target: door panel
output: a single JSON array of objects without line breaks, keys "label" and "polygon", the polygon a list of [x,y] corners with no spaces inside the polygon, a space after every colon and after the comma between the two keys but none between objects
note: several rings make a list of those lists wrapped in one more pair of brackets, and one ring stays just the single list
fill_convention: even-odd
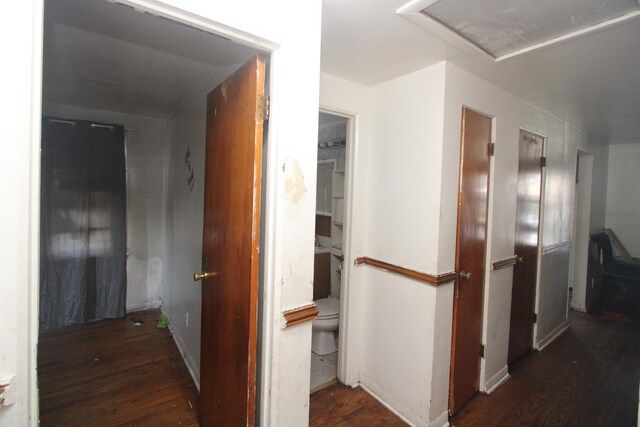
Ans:
[{"label": "door panel", "polygon": [[259,253],[262,140],[263,128],[262,116],[257,114],[260,97],[264,96],[264,58],[258,54],[211,92],[207,97],[207,114],[203,246],[203,272],[214,273],[212,277],[202,279],[201,386],[201,426],[236,425],[254,425],[257,330],[258,270]]},{"label": "door panel", "polygon": [[449,396],[449,411],[452,415],[479,391],[480,352],[482,329],[482,315],[486,244],[487,201],[490,163],[489,146],[491,139],[491,118],[485,116],[463,107],[462,122],[458,206],[458,221],[456,259],[456,269],[458,276],[454,285],[454,298],[451,365]]},{"label": "door panel", "polygon": [[520,135],[517,204],[516,217],[516,232],[514,253],[520,258],[514,267],[513,278],[508,362],[511,363],[531,349],[534,319],[535,289],[537,272],[538,240],[542,175],[541,160],[544,140],[541,136],[522,130]]}]

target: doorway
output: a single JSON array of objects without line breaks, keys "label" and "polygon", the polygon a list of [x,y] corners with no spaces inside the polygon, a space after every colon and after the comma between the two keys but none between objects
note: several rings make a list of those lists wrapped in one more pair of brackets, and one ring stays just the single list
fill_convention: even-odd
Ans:
[{"label": "doorway", "polygon": [[544,137],[525,130],[520,130],[519,145],[518,178],[516,214],[516,228],[514,252],[517,258],[513,271],[508,360],[509,364],[529,351],[533,344],[533,326],[536,320],[534,310],[537,278],[542,180]]},{"label": "doorway", "polygon": [[454,297],[449,395],[449,412],[452,416],[479,391],[480,361],[482,350],[482,314],[485,272],[487,215],[490,163],[492,136],[492,118],[463,106],[462,115],[459,184],[456,256],[455,262],[457,277],[454,286]]},{"label": "doorway", "polygon": [[314,320],[312,324],[311,383],[310,389],[312,393],[335,383],[338,377],[338,367],[340,352],[340,318],[345,314],[340,310],[347,305],[341,302],[342,294],[344,258],[343,252],[346,220],[345,209],[347,201],[345,197],[346,178],[348,174],[346,158],[349,118],[324,112],[319,112],[316,203],[313,298],[319,311],[318,319]]},{"label": "doorway", "polygon": [[[202,259],[206,115],[205,102],[207,93],[257,53],[256,49],[240,45],[226,38],[104,0],[47,0],[45,4],[43,113],[64,119],[87,120],[121,126],[126,134],[127,174],[127,247],[119,255],[126,256],[128,284],[126,304],[130,326],[137,328],[154,328],[154,322],[136,322],[144,318],[136,310],[162,307],[172,332],[172,337],[195,384],[199,387],[203,361],[200,355],[201,339],[201,288],[192,281],[193,273],[202,271]],[[260,304],[255,293],[255,308]]]}]

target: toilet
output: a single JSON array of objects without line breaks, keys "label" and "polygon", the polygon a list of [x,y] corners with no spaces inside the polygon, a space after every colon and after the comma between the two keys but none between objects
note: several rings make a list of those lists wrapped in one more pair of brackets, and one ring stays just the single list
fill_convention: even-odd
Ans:
[{"label": "toilet", "polygon": [[336,342],[334,332],[338,330],[339,323],[340,303],[340,299],[328,297],[328,298],[319,299],[315,301],[319,313],[318,318],[312,321],[312,352],[318,355],[325,355],[333,353],[337,351]]}]

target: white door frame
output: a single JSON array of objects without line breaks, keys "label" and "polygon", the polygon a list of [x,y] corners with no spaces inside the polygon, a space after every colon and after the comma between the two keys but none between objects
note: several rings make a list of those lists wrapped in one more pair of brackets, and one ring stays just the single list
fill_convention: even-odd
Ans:
[{"label": "white door frame", "polygon": [[[37,351],[39,327],[39,265],[40,175],[41,166],[40,155],[42,99],[42,83],[43,69],[42,56],[44,48],[42,41],[44,36],[44,0],[33,0],[37,14],[34,18],[33,35],[35,41],[33,51],[34,57],[32,69],[33,80],[31,126],[31,168],[30,199],[31,203],[30,220],[31,237],[28,296],[29,304],[29,322],[28,326],[29,342],[28,362],[29,366],[28,409],[31,421],[37,427],[39,415],[39,396],[37,384]],[[259,396],[261,412],[258,416],[262,423],[270,418],[271,398],[268,386],[271,382],[272,349],[275,299],[273,286],[275,275],[274,248],[276,244],[276,226],[275,209],[277,202],[277,174],[268,172],[277,170],[278,159],[273,145],[267,144],[267,162],[263,167],[267,168],[266,192],[264,229],[266,250],[264,269],[261,274],[265,279],[266,287],[262,303],[264,312],[263,328],[258,332],[262,335],[262,356],[261,373],[263,386]],[[104,0],[119,3],[220,36],[227,38],[236,43],[262,51],[270,55],[270,76],[271,106],[278,104],[277,86],[280,75],[280,65],[278,53],[279,44],[273,41],[162,3],[154,0]],[[272,108],[268,136],[268,140],[275,141],[280,126],[277,108]]]},{"label": "white door frame", "polygon": [[578,181],[576,184],[575,198],[574,233],[574,245],[572,249],[572,262],[573,270],[571,275],[572,279],[570,286],[573,288],[571,304],[571,308],[580,311],[586,311],[586,303],[588,256],[591,209],[592,186],[594,155],[578,150],[577,175]]},{"label": "white door frame", "polygon": [[356,114],[324,106],[320,106],[320,112],[346,118],[347,122],[346,140],[344,198],[343,237],[342,241],[343,267],[341,276],[340,295],[340,310],[338,344],[338,359],[337,376],[339,381],[349,385],[349,378],[353,377],[354,368],[348,364],[349,352],[353,347],[353,343],[348,337],[354,333],[355,322],[350,322],[348,317],[356,311],[350,308],[351,295],[350,286],[351,271],[353,266],[349,261],[353,259],[352,254],[353,189],[354,185],[354,175],[357,160],[355,155],[356,133]]}]

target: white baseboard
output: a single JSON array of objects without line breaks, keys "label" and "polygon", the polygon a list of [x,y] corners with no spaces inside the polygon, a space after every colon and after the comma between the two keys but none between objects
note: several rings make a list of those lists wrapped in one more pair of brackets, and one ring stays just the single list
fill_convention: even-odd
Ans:
[{"label": "white baseboard", "polygon": [[[383,396],[379,396],[384,392],[374,391],[369,387],[365,385],[362,382],[358,385],[369,394],[377,400],[388,409],[400,418],[406,423],[411,426],[426,426],[429,424],[423,421],[418,423],[414,422],[416,421],[411,420],[404,415],[398,410],[394,407],[387,403],[387,402]],[[405,411],[410,412],[407,408],[401,408]]]},{"label": "white baseboard", "polygon": [[494,375],[488,380],[485,383],[485,389],[487,394],[491,394],[498,388],[506,382],[510,377],[508,370],[508,366],[504,366],[499,372]]},{"label": "white baseboard", "polygon": [[195,373],[198,372],[197,366],[191,357],[188,356],[185,350],[185,346],[183,342],[179,336],[173,332],[169,323],[169,329],[171,330],[173,339],[176,344],[185,363],[195,384],[199,392],[200,388],[199,377]]},{"label": "white baseboard", "polygon": [[542,350],[552,342],[559,336],[569,328],[568,320],[566,320],[563,322],[546,336],[537,342],[536,349],[540,351]]},{"label": "white baseboard", "polygon": [[159,308],[161,305],[161,301],[159,298],[158,300],[146,302],[145,303],[129,304],[126,307],[126,312],[129,313],[148,309]]},{"label": "white baseboard", "polygon": [[449,415],[448,411],[446,411],[438,417],[429,424],[429,427],[449,427]]},{"label": "white baseboard", "polygon": [[570,308],[574,310],[582,312],[586,312],[586,306],[581,304],[572,304],[574,303],[570,304]]}]

